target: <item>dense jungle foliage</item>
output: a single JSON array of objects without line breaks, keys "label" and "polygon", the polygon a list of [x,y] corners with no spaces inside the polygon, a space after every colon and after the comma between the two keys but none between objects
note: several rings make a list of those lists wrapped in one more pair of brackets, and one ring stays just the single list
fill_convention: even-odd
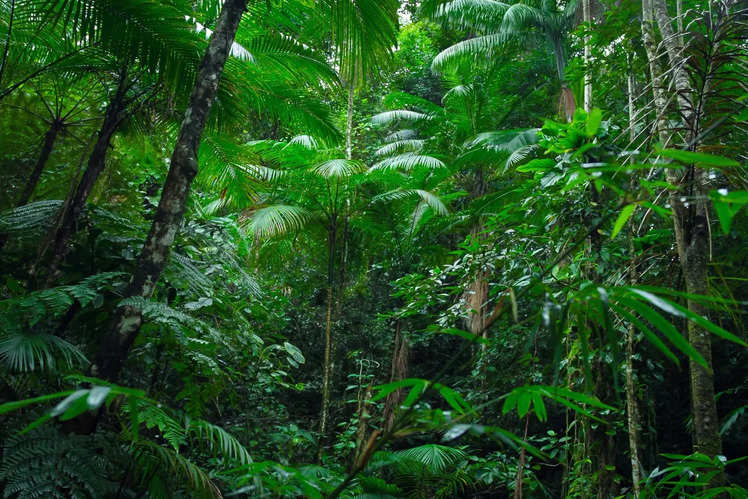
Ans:
[{"label": "dense jungle foliage", "polygon": [[0,0],[0,490],[4,498],[350,497],[355,498],[748,498],[748,209],[748,3],[729,0],[371,0]]}]

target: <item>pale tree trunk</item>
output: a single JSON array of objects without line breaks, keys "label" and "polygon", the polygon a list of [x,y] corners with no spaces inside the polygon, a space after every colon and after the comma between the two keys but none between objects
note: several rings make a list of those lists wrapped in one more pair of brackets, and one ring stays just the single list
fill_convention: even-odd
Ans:
[{"label": "pale tree trunk", "polygon": [[63,207],[52,241],[52,253],[48,269],[47,285],[49,285],[57,278],[58,270],[69,250],[68,246],[72,237],[76,233],[78,220],[85,207],[88,198],[99,176],[105,167],[108,151],[112,138],[123,118],[123,113],[126,107],[125,96],[127,89],[127,70],[123,69],[119,75],[118,86],[109,103],[95,144],[88,160],[87,166],[70,199]]},{"label": "pale tree trunk", "polygon": [[[333,337],[332,333],[334,300],[335,251],[336,247],[337,229],[336,220],[332,219],[328,228],[328,274],[325,329],[325,341],[324,354],[322,399],[320,419],[320,429],[321,439],[325,441],[328,431],[329,410],[331,397],[332,359]],[[319,452],[319,457],[321,457],[322,445],[320,445]]]},{"label": "pale tree trunk", "polygon": [[631,68],[629,68],[627,79],[628,116],[629,126],[629,147],[633,146],[636,140],[635,124],[636,124],[635,95],[634,96],[635,90],[634,76]]},{"label": "pale tree trunk", "polygon": [[[590,39],[589,35],[585,35],[584,40],[584,47],[583,58],[585,66],[583,104],[584,110],[589,113],[592,107],[592,92],[591,69],[591,52]],[[586,29],[591,29],[591,23],[590,0],[582,0],[583,14],[583,21],[586,25]]]},{"label": "pale tree trunk", "polygon": [[[221,79],[222,73],[236,34],[237,29],[248,0],[227,0],[223,5],[201,65],[179,133],[171,159],[169,170],[155,216],[129,287],[127,296],[149,298],[153,293],[167,259],[184,214],[186,202],[191,184],[198,170],[198,150],[205,125]],[[111,327],[100,347],[97,364],[101,376],[111,381],[115,381],[142,324],[141,308],[134,306],[118,307]]]},{"label": "pale tree trunk", "polygon": [[654,128],[658,138],[664,147],[669,141],[666,118],[667,99],[665,95],[661,67],[658,60],[657,44],[655,38],[655,26],[651,1],[653,0],[642,0],[642,22],[641,26],[643,43],[647,55],[656,116],[654,122]]},{"label": "pale tree trunk", "polygon": [[[635,327],[631,324],[627,330],[626,343],[625,368],[625,385],[630,459],[632,470],[633,499],[639,499],[641,486],[642,472],[639,450],[640,440],[639,434],[640,426],[640,420],[636,386],[634,378],[634,369],[633,360],[635,353]],[[629,113],[629,138],[632,145],[636,139],[636,135],[634,127],[636,116],[634,108],[634,74],[629,70],[627,81],[627,86]],[[633,217],[630,222],[629,241],[629,250],[631,262],[629,283],[633,286],[637,284],[637,260],[633,241],[636,233]],[[632,183],[632,193],[637,188],[636,179]]]},{"label": "pale tree trunk", "polygon": [[[676,244],[685,281],[686,290],[689,294],[704,295],[708,292],[707,273],[709,237],[707,206],[704,200],[706,189],[702,170],[691,166],[685,176],[674,170],[668,170],[668,181],[680,189],[671,192],[670,198],[673,214]],[[714,390],[714,378],[712,367],[711,336],[705,330],[689,320],[688,325],[688,341],[706,359],[706,368],[689,358],[694,434],[694,450],[711,457],[722,454],[722,446]],[[654,13],[667,51],[672,69],[678,107],[686,129],[686,147],[695,151],[698,134],[697,125],[698,118],[695,114],[692,100],[694,95],[685,67],[685,61],[679,33],[673,33],[672,22],[664,0],[653,0]],[[693,300],[686,300],[690,311],[700,316],[706,316],[706,311],[700,303]],[[711,484],[724,484],[725,474],[717,474]],[[692,197],[687,206],[682,200],[683,195]]]},{"label": "pale tree trunk", "polygon": [[[639,453],[640,439],[640,415],[634,372],[634,356],[636,352],[635,335],[636,330],[632,324],[627,330],[626,341],[625,370],[625,385],[629,444],[630,450],[630,459],[632,470],[632,479],[634,499],[638,499],[641,491],[642,467]],[[629,282],[633,287],[638,281],[637,266],[638,262],[633,241],[636,233],[633,217],[630,222],[629,241],[629,250],[631,257]]]}]

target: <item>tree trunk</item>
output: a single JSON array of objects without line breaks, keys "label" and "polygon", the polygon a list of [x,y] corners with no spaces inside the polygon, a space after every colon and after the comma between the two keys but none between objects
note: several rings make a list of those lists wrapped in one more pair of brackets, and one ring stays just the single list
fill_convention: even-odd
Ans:
[{"label": "tree trunk", "polygon": [[112,138],[122,119],[122,113],[126,106],[124,98],[127,88],[126,82],[128,70],[124,69],[120,72],[118,86],[107,107],[102,125],[98,133],[97,140],[89,157],[86,169],[69,201],[63,207],[54,236],[51,260],[48,266],[49,273],[47,279],[48,286],[56,279],[59,267],[63,261],[68,251],[68,243],[77,230],[77,222],[85,206],[89,195],[105,165],[108,149]]},{"label": "tree trunk", "polygon": [[[332,364],[332,330],[334,299],[334,294],[335,250],[337,234],[337,226],[335,220],[332,220],[328,228],[328,279],[326,311],[325,334],[324,364],[323,369],[323,382],[322,403],[320,419],[320,432],[322,440],[326,439],[329,413],[331,386]],[[322,445],[320,445],[320,457],[321,455]]]},{"label": "tree trunk", "polygon": [[642,0],[642,21],[641,25],[643,45],[647,54],[656,116],[654,122],[654,130],[663,146],[667,145],[669,141],[669,137],[667,131],[667,123],[666,119],[667,103],[660,66],[657,55],[657,45],[655,39],[655,27],[653,14],[651,0]]},{"label": "tree trunk", "polygon": [[53,120],[47,132],[37,161],[24,189],[16,204],[17,207],[27,205],[32,196],[40,179],[47,162],[52,151],[57,137],[62,128],[61,122],[57,120]]},{"label": "tree trunk", "polygon": [[[213,33],[202,61],[171,159],[170,167],[154,220],[140,255],[136,269],[130,284],[127,296],[150,298],[160,277],[184,214],[186,202],[191,184],[198,170],[198,150],[205,125],[218,88],[222,73],[236,34],[237,29],[248,0],[227,0],[223,5]],[[142,324],[142,315],[139,307],[127,306],[118,309],[109,332],[101,345],[97,361],[100,375],[111,381],[115,381]]]},{"label": "tree trunk", "polygon": [[[584,40],[583,60],[585,65],[583,97],[583,107],[585,111],[589,113],[592,107],[592,95],[591,66],[591,52],[590,39],[589,35],[585,35]],[[591,29],[591,23],[590,0],[582,0],[583,14],[583,21],[586,25],[586,29]]]},{"label": "tree trunk", "polygon": [[[626,341],[625,368],[625,386],[627,417],[627,422],[632,472],[632,483],[634,499],[639,499],[642,476],[641,460],[639,455],[640,437],[640,423],[639,406],[635,381],[633,358],[635,354],[635,327],[631,324],[627,330]],[[629,278],[630,285],[635,286],[638,281],[637,266],[638,262],[635,254],[634,239],[636,231],[633,217],[630,221],[629,242],[629,251],[631,260]]]},{"label": "tree trunk", "polygon": [[[707,206],[704,200],[706,194],[702,170],[691,166],[684,177],[675,170],[668,170],[668,181],[680,188],[676,191],[672,191],[670,197],[673,214],[675,238],[681,266],[684,275],[686,291],[690,294],[703,295],[708,293],[707,271],[709,236]],[[688,340],[707,362],[707,369],[689,357],[689,362],[694,428],[694,450],[713,458],[723,452],[714,391],[714,378],[712,369],[711,338],[708,332],[689,320],[688,325]],[[699,134],[692,100],[693,92],[685,67],[685,61],[679,33],[673,33],[672,20],[668,14],[664,0],[653,0],[654,13],[673,69],[673,78],[677,96],[676,101],[686,129],[686,147],[693,151],[698,146],[695,142]],[[696,301],[688,300],[687,304],[690,311],[700,316],[707,316],[704,307]],[[716,486],[725,482],[725,474],[716,474],[711,483]],[[687,195],[693,197],[687,206],[681,198]]]},{"label": "tree trunk", "polygon": [[[45,136],[40,153],[31,175],[28,180],[24,189],[16,203],[16,207],[27,205],[38,183],[48,159],[54,147],[55,140],[61,129],[60,123],[55,120],[50,125],[50,127]],[[0,233],[0,249],[1,251],[9,237],[8,233]]]},{"label": "tree trunk", "polygon": [[[395,326],[395,331],[393,345],[393,352],[391,366],[390,383],[407,378],[409,349],[406,339],[402,333],[402,324],[401,319],[398,319]],[[402,392],[399,388],[387,396],[383,410],[383,421],[384,431],[388,432],[392,429],[395,419],[396,412],[402,401]]]}]

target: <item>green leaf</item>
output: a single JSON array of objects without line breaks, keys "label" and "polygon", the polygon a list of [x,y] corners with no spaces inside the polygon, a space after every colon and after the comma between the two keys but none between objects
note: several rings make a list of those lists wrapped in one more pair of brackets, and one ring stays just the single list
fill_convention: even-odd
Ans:
[{"label": "green leaf", "polygon": [[539,421],[544,422],[547,420],[547,410],[543,401],[542,396],[536,392],[532,394],[533,406],[535,410],[535,414]]},{"label": "green leaf", "polygon": [[71,390],[61,392],[30,398],[18,401],[8,402],[0,405],[0,415],[8,413],[36,403],[43,402],[69,396],[75,392]]},{"label": "green leaf", "polygon": [[661,156],[670,158],[687,165],[693,164],[710,166],[715,167],[738,167],[741,165],[736,161],[731,159],[704,153],[673,149],[662,149],[657,151]]},{"label": "green leaf", "polygon": [[709,331],[715,335],[747,348],[748,344],[744,340],[720,327],[705,318],[674,302],[669,302],[671,306],[675,307],[680,312],[691,321],[703,328]]},{"label": "green leaf", "polygon": [[738,191],[727,193],[726,190],[710,191],[710,198],[712,199],[724,234],[729,234],[730,228],[734,217],[744,205],[748,204],[748,191]]},{"label": "green leaf", "polygon": [[461,337],[469,341],[484,344],[488,343],[486,339],[478,335],[456,328],[441,328],[433,330],[435,333],[446,334],[457,336]]},{"label": "green leaf", "polygon": [[300,349],[288,342],[284,342],[284,348],[288,353],[297,363],[302,364],[306,361]]},{"label": "green leaf", "polygon": [[50,412],[50,416],[53,417],[61,416],[60,420],[69,420],[88,409],[85,397],[90,393],[90,389],[81,389],[74,392],[55,406]]},{"label": "green leaf", "polygon": [[87,399],[88,409],[97,409],[104,402],[111,391],[111,387],[105,386],[94,386],[91,390]]},{"label": "green leaf", "polygon": [[704,367],[708,369],[709,367],[706,361],[703,357],[673,325],[653,309],[634,299],[621,298],[621,303],[637,312],[642,317],[658,328],[669,341],[678,349]]},{"label": "green leaf", "polygon": [[532,398],[532,392],[528,391],[522,391],[519,395],[517,406],[517,409],[519,417],[522,418],[528,413],[530,406]]},{"label": "green leaf", "polygon": [[616,220],[611,234],[611,239],[614,239],[616,236],[622,229],[635,210],[637,204],[629,204],[624,206]]},{"label": "green leaf", "polygon": [[602,112],[599,108],[595,108],[590,111],[585,124],[585,130],[587,137],[594,137],[597,132],[602,121]]},{"label": "green leaf", "polygon": [[633,324],[652,344],[669,358],[677,365],[681,365],[678,359],[675,355],[665,344],[646,324],[633,314],[614,303],[611,303],[610,306],[616,313]]}]

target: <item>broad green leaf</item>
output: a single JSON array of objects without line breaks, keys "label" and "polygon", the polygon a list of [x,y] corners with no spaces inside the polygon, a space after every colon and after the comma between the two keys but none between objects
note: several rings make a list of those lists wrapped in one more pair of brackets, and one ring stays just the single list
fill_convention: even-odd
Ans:
[{"label": "broad green leaf", "polygon": [[634,212],[637,204],[629,204],[624,206],[616,220],[614,224],[613,229],[611,233],[611,239],[614,239],[617,235],[623,228],[628,220]]},{"label": "broad green leaf", "polygon": [[662,149],[657,151],[661,156],[670,158],[685,164],[693,164],[710,166],[715,167],[737,167],[741,165],[736,161],[731,159],[704,153],[673,149]]},{"label": "broad green leaf", "polygon": [[535,410],[535,414],[539,421],[544,422],[547,420],[547,411],[541,395],[536,392],[532,394],[533,406]]},{"label": "broad green leaf", "polygon": [[284,348],[286,351],[297,363],[302,364],[306,361],[300,349],[288,342],[284,342]]},{"label": "broad green leaf", "polygon": [[590,111],[586,121],[585,128],[586,135],[591,138],[594,137],[597,132],[602,121],[602,112],[599,108],[595,108]]},{"label": "broad green leaf", "polygon": [[528,390],[522,390],[520,393],[518,398],[517,409],[519,417],[522,418],[528,413],[530,406],[532,398],[532,392]]}]

